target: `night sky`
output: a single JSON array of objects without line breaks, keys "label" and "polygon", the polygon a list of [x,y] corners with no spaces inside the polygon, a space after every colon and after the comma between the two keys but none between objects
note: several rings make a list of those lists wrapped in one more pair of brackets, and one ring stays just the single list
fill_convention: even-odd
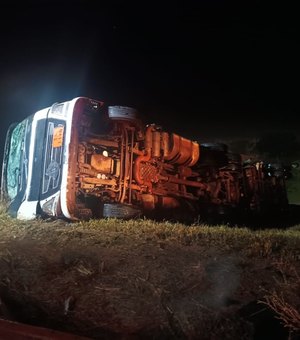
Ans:
[{"label": "night sky", "polygon": [[297,21],[297,10],[284,5],[258,5],[264,1],[241,2],[243,7],[227,1],[141,1],[137,2],[108,0],[104,1],[89,0],[77,1],[10,1],[1,1],[0,22],[1,53],[0,60],[0,101],[2,133],[0,143],[4,144],[5,132],[10,123],[21,120],[30,114],[55,102],[69,100],[77,96],[85,96],[105,101],[108,105],[126,105],[138,108],[145,123],[158,123],[167,131],[172,131],[197,140],[245,136],[256,136],[266,130],[283,130],[299,132],[298,103],[299,63]]}]

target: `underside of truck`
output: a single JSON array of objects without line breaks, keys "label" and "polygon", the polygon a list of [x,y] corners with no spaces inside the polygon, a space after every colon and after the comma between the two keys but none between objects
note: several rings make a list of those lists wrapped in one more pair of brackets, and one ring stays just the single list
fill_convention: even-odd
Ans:
[{"label": "underside of truck", "polygon": [[131,218],[142,215],[151,217],[181,220],[191,220],[206,212],[222,214],[233,210],[246,211],[259,211],[266,207],[283,206],[287,203],[283,176],[266,176],[264,162],[242,159],[241,155],[228,152],[226,145],[214,143],[201,144],[172,133],[163,131],[161,127],[153,124],[144,127],[137,117],[135,109],[118,106],[112,106],[107,108],[92,102],[79,102],[74,109],[69,154],[66,200],[71,219],[106,217]]}]

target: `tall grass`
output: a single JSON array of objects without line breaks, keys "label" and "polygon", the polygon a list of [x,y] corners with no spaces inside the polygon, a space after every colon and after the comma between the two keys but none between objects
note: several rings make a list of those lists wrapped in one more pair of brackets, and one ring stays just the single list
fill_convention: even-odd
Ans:
[{"label": "tall grass", "polygon": [[173,223],[168,221],[158,222],[148,219],[125,220],[113,219],[101,219],[71,223],[63,220],[49,221],[38,219],[31,221],[22,221],[9,217],[6,212],[5,202],[0,205],[0,231],[3,237],[31,237],[35,239],[40,239],[44,242],[50,242],[55,239],[61,243],[67,242],[71,240],[76,241],[80,234],[81,244],[97,239],[98,242],[108,246],[121,245],[131,241],[152,242],[170,242],[184,246],[197,245],[212,247],[216,247],[226,250],[232,249],[245,252],[252,256],[268,256],[277,253],[283,252],[284,254],[291,253],[300,258],[300,224],[286,230],[278,229],[252,230],[247,228],[231,227],[224,225],[212,226],[205,224],[196,224],[189,226],[179,223]]}]

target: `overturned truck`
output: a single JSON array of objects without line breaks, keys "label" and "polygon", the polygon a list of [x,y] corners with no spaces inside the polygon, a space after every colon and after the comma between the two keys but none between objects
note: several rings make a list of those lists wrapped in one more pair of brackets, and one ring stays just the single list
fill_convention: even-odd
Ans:
[{"label": "overturned truck", "polygon": [[72,220],[107,217],[128,218],[139,216],[180,220],[190,220],[211,214],[244,213],[256,213],[272,209],[281,210],[288,206],[285,184],[285,169],[279,164],[270,164],[261,160],[230,152],[225,144],[211,143],[200,143],[167,131],[154,124],[145,125],[138,119],[136,109],[122,106],[105,106],[103,102],[83,97],[78,97],[66,102],[54,104],[50,107],[40,110],[19,123],[11,125],[7,133],[2,170],[1,193],[3,198],[9,202],[9,214],[21,219],[32,219],[38,216],[50,216]]}]

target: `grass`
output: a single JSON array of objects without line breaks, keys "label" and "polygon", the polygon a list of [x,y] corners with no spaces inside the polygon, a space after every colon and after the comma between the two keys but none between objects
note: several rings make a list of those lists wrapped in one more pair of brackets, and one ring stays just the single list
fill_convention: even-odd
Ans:
[{"label": "grass", "polygon": [[179,223],[163,222],[157,222],[147,219],[139,219],[126,221],[115,219],[102,219],[70,223],[62,220],[50,221],[41,220],[25,221],[18,220],[7,215],[4,207],[0,207],[0,230],[2,237],[13,238],[19,238],[30,237],[34,239],[39,239],[46,243],[57,242],[62,245],[67,244],[71,241],[80,238],[82,244],[88,242],[92,239],[99,244],[105,245],[106,247],[121,246],[127,242],[137,240],[149,243],[154,242],[161,242],[166,243],[171,242],[186,246],[199,245],[208,245],[222,249],[227,250],[233,249],[245,252],[252,256],[268,256],[274,253],[292,254],[300,257],[299,249],[300,241],[300,224],[284,230],[279,229],[251,230],[247,228],[231,227],[224,225],[212,226],[204,224],[196,224],[191,226],[187,226]]},{"label": "grass", "polygon": [[[6,285],[5,276],[9,277],[9,284],[24,285],[26,294],[33,293],[32,276],[40,284],[45,276],[52,278],[59,289],[64,289],[74,282],[84,282],[84,288],[88,281],[92,285],[80,292],[80,286],[74,285],[72,293],[78,290],[83,297],[85,290],[95,288],[95,299],[100,299],[104,294],[112,304],[118,298],[132,304],[136,296],[147,301],[147,296],[153,294],[151,301],[157,299],[157,292],[171,290],[175,302],[181,287],[185,287],[186,300],[192,293],[194,298],[199,298],[200,304],[204,303],[199,296],[205,296],[205,289],[197,296],[197,290],[207,280],[212,270],[219,269],[221,276],[234,269],[246,271],[245,279],[255,282],[264,271],[264,280],[272,282],[274,276],[274,290],[271,282],[265,292],[263,302],[276,313],[284,325],[293,331],[299,326],[299,312],[295,303],[299,285],[299,276],[295,268],[300,258],[300,224],[287,229],[274,229],[254,230],[238,227],[230,227],[226,225],[211,226],[206,224],[196,224],[189,226],[180,223],[158,222],[147,219],[128,220],[106,219],[83,221],[72,223],[62,220],[46,220],[20,221],[7,215],[5,205],[0,206],[0,247],[0,262],[8,270],[1,282]],[[68,292],[63,306],[66,313],[69,309],[69,299],[72,295]],[[186,319],[181,307],[176,316]],[[37,274],[38,270],[48,267],[51,270]],[[122,270],[122,264],[127,263],[128,272]],[[32,256],[32,245],[35,245],[35,256]],[[140,256],[140,261],[134,262],[136,257]],[[57,276],[51,273],[57,268]],[[133,297],[126,298],[134,290]],[[232,266],[228,266],[228,262],[233,261]],[[244,287],[248,287],[248,280]],[[48,297],[42,297],[48,301]]]},{"label": "grass", "polygon": [[280,319],[284,326],[289,329],[291,333],[299,331],[300,327],[300,312],[294,307],[289,303],[288,303],[282,295],[275,291],[266,295],[265,300],[261,302],[269,307],[277,314],[277,318]]}]

